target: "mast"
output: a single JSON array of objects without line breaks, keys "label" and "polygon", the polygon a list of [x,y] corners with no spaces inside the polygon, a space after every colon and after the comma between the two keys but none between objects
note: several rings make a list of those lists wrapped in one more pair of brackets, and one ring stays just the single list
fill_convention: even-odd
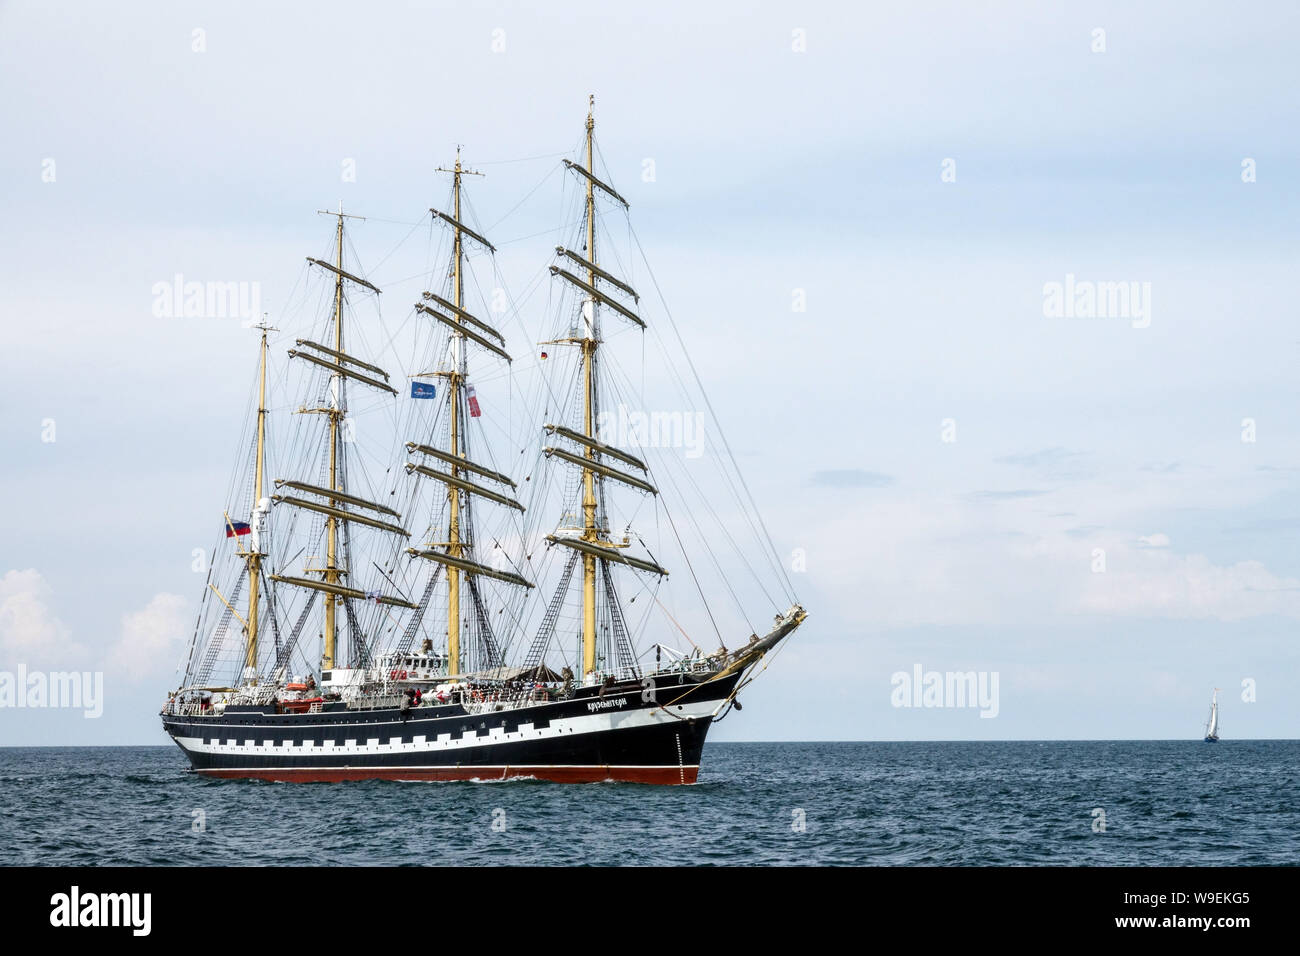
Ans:
[{"label": "mast", "polygon": [[[646,473],[646,464],[635,455],[607,444],[598,437],[600,306],[644,329],[644,321],[617,294],[639,300],[634,288],[599,265],[596,247],[597,190],[626,209],[628,202],[594,173],[594,96],[589,97],[583,165],[564,160],[564,166],[585,180],[585,225],[583,254],[557,246],[556,255],[576,264],[583,278],[558,265],[549,266],[551,274],[561,278],[581,292],[582,331],[544,344],[566,344],[581,347],[582,422],[573,428],[547,423],[544,428],[558,439],[581,446],[579,454],[559,444],[542,449],[546,456],[582,469],[581,525],[560,528],[546,539],[576,552],[582,563],[582,680],[590,679],[598,667],[598,599],[607,606],[610,630],[623,665],[635,670],[635,659],[630,649],[611,574],[612,563],[659,575],[668,573],[652,561],[630,557],[623,551],[631,546],[627,533],[619,543],[609,539],[608,516],[600,514],[606,478],[653,495],[658,491],[646,480],[605,462],[610,457]],[[544,626],[535,639],[528,659],[541,660],[553,629]],[[554,601],[559,601],[570,580],[566,571]],[[598,598],[597,575],[600,571],[603,584]]]},{"label": "mast", "polygon": [[345,599],[373,600],[380,604],[411,609],[417,606],[403,597],[343,584],[351,570],[340,565],[340,532],[347,522],[406,537],[410,534],[400,526],[365,513],[373,512],[400,520],[401,516],[387,506],[348,493],[341,424],[346,415],[344,380],[349,379],[396,396],[398,391],[387,383],[388,373],[378,366],[344,352],[344,279],[378,294],[382,291],[366,280],[343,269],[344,218],[363,219],[343,213],[341,202],[338,212],[319,211],[337,217],[335,263],[307,257],[307,262],[334,274],[333,347],[304,339],[295,340],[298,348],[288,352],[289,358],[297,358],[329,371],[329,400],[325,408],[301,408],[298,412],[325,414],[328,419],[327,443],[328,475],[326,486],[283,478],[275,479],[276,489],[290,489],[314,496],[308,499],[282,493],[272,496],[272,502],[325,515],[326,555],[324,567],[304,567],[304,573],[321,574],[320,578],[272,574],[270,580],[323,593],[325,604],[321,669],[326,673],[337,664],[337,609]]},{"label": "mast", "polygon": [[[594,672],[596,665],[596,557],[589,553],[583,555],[583,675]],[[588,307],[583,308],[584,322],[583,360],[584,368],[584,435],[594,439],[594,397],[595,381],[594,360],[597,347],[596,330],[596,300],[592,298]],[[589,99],[589,111],[586,123],[585,159],[588,176],[586,183],[587,259],[594,266],[588,269],[588,283],[594,287],[596,281],[595,212],[594,186],[590,178],[593,174],[594,94]],[[593,544],[597,542],[595,474],[591,468],[583,468],[583,539]],[[593,448],[586,446],[584,456],[589,462],[594,458]]]},{"label": "mast", "polygon": [[[453,332],[453,364],[449,375],[450,427],[450,473],[453,478],[460,478],[460,466],[453,460],[461,457],[459,427],[460,390],[465,379],[466,363],[463,333]],[[459,320],[458,312],[464,310],[462,259],[463,261],[461,194],[462,175],[483,175],[462,166],[459,145],[454,168],[449,171],[440,167],[438,171],[451,172],[453,177],[453,217],[455,221],[453,245],[453,315]],[[460,673],[460,595],[461,569],[449,564],[446,568],[448,583],[448,639],[449,675],[454,676]],[[459,490],[453,485],[448,485],[449,511],[447,554],[456,559],[462,558]]]},{"label": "mast", "polygon": [[255,463],[255,474],[250,515],[254,530],[251,536],[251,547],[247,556],[248,583],[249,589],[245,660],[245,673],[251,668],[255,673],[258,659],[259,589],[261,563],[260,528],[262,502],[264,494],[264,460],[266,411],[266,370],[269,327],[264,320],[261,326],[259,377],[259,393]]},{"label": "mast", "polygon": [[[449,376],[450,390],[450,454],[454,458],[449,470],[453,478],[460,478],[460,470],[454,459],[460,457],[459,417],[460,389],[464,379],[465,365],[464,335],[453,333],[453,367]],[[467,172],[462,166],[458,145],[453,174],[453,216],[457,223],[454,230],[453,273],[453,303],[459,311],[464,308],[462,263],[463,253],[461,219],[461,178]],[[453,676],[459,673],[460,651],[460,569],[448,564],[448,640],[449,674]],[[461,558],[459,492],[454,486],[448,486],[449,502],[448,554],[454,558]]]},{"label": "mast", "polygon": [[[332,378],[330,390],[329,427],[329,490],[342,493],[338,472],[339,444],[339,427],[342,416],[342,376],[336,373]],[[337,256],[336,260],[334,324],[334,350],[343,353],[343,221],[342,204],[340,203],[336,233]],[[339,599],[338,594],[326,593],[325,600],[324,643],[321,666],[323,671],[335,665],[337,632],[336,612]],[[327,549],[324,582],[336,587],[341,583],[337,560],[338,530],[339,519],[333,514],[327,516]]]},{"label": "mast", "polygon": [[[415,309],[450,328],[452,353],[450,370],[420,373],[441,377],[448,381],[449,425],[449,446],[446,450],[415,442],[407,442],[407,449],[448,466],[446,471],[408,461],[407,472],[445,483],[448,507],[446,540],[432,543],[422,549],[408,548],[409,555],[437,562],[446,571],[448,588],[447,627],[449,677],[461,674],[462,580],[474,575],[488,577],[531,589],[532,583],[515,574],[496,570],[471,559],[475,541],[472,525],[467,527],[468,510],[462,515],[461,494],[473,495],[523,511],[523,506],[509,496],[479,485],[474,479],[478,475],[515,489],[515,483],[507,476],[468,459],[465,434],[468,424],[461,417],[462,399],[468,376],[467,344],[472,342],[509,361],[502,335],[488,323],[467,311],[464,293],[464,261],[466,237],[494,254],[496,248],[484,237],[466,225],[462,217],[462,178],[467,175],[484,175],[463,165],[459,145],[453,168],[438,167],[436,171],[452,174],[453,201],[451,214],[430,208],[430,214],[450,225],[453,231],[452,280],[451,301],[427,290],[422,297],[442,310],[417,302]],[[468,582],[473,601],[479,601],[472,581]]]}]

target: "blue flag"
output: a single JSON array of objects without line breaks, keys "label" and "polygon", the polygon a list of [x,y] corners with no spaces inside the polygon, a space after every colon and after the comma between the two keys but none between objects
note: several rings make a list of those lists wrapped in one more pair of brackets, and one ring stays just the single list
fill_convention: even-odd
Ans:
[{"label": "blue flag", "polygon": [[436,397],[436,389],[433,384],[416,381],[411,381],[411,397],[418,399],[431,399]]}]

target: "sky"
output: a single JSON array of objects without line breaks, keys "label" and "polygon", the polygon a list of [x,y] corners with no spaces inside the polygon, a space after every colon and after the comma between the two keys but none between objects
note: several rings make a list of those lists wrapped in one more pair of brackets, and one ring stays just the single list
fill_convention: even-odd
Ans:
[{"label": "sky", "polygon": [[[592,92],[604,169],[630,204],[633,224],[808,617],[710,740],[1125,739],[1197,737],[1217,686],[1225,737],[1296,737],[1300,722],[1296,633],[1300,610],[1300,427],[1297,422],[1297,45],[1300,11],[1286,3],[587,4],[453,3],[138,3],[124,6],[0,2],[0,493],[0,672],[74,670],[103,673],[102,712],[0,706],[0,744],[166,744],[156,716],[192,632],[204,577],[192,571],[193,549],[208,546],[234,462],[256,343],[237,319],[157,317],[152,289],[173,277],[254,283],[273,317],[293,300],[304,257],[328,251],[329,222],[316,214],[339,204],[368,217],[349,237],[381,287],[410,278],[387,255],[439,197],[457,145],[488,177],[472,185],[476,220],[493,227],[501,274],[520,293],[545,261],[559,206],[559,157],[574,155]],[[996,692],[996,707],[920,706],[901,683],[916,672],[974,673]]]}]

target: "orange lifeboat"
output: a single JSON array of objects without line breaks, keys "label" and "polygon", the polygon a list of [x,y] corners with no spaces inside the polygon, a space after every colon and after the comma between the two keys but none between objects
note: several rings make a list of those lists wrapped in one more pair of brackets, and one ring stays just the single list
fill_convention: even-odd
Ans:
[{"label": "orange lifeboat", "polygon": [[288,713],[304,713],[309,711],[314,704],[323,703],[323,697],[315,697],[313,698],[308,698],[284,700],[280,702],[284,711]]}]

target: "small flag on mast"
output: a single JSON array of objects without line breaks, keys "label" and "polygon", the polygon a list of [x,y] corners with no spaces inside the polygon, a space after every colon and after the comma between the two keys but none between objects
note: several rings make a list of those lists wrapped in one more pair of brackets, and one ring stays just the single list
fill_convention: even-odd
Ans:
[{"label": "small flag on mast", "polygon": [[470,385],[466,387],[466,393],[471,417],[481,417],[481,410],[476,396],[476,392],[474,386]]},{"label": "small flag on mast", "polygon": [[225,525],[226,537],[240,536],[251,533],[250,523],[237,521],[230,521],[228,520]]},{"label": "small flag on mast", "polygon": [[411,381],[411,398],[416,399],[431,399],[436,397],[436,388],[434,384],[417,381]]}]

